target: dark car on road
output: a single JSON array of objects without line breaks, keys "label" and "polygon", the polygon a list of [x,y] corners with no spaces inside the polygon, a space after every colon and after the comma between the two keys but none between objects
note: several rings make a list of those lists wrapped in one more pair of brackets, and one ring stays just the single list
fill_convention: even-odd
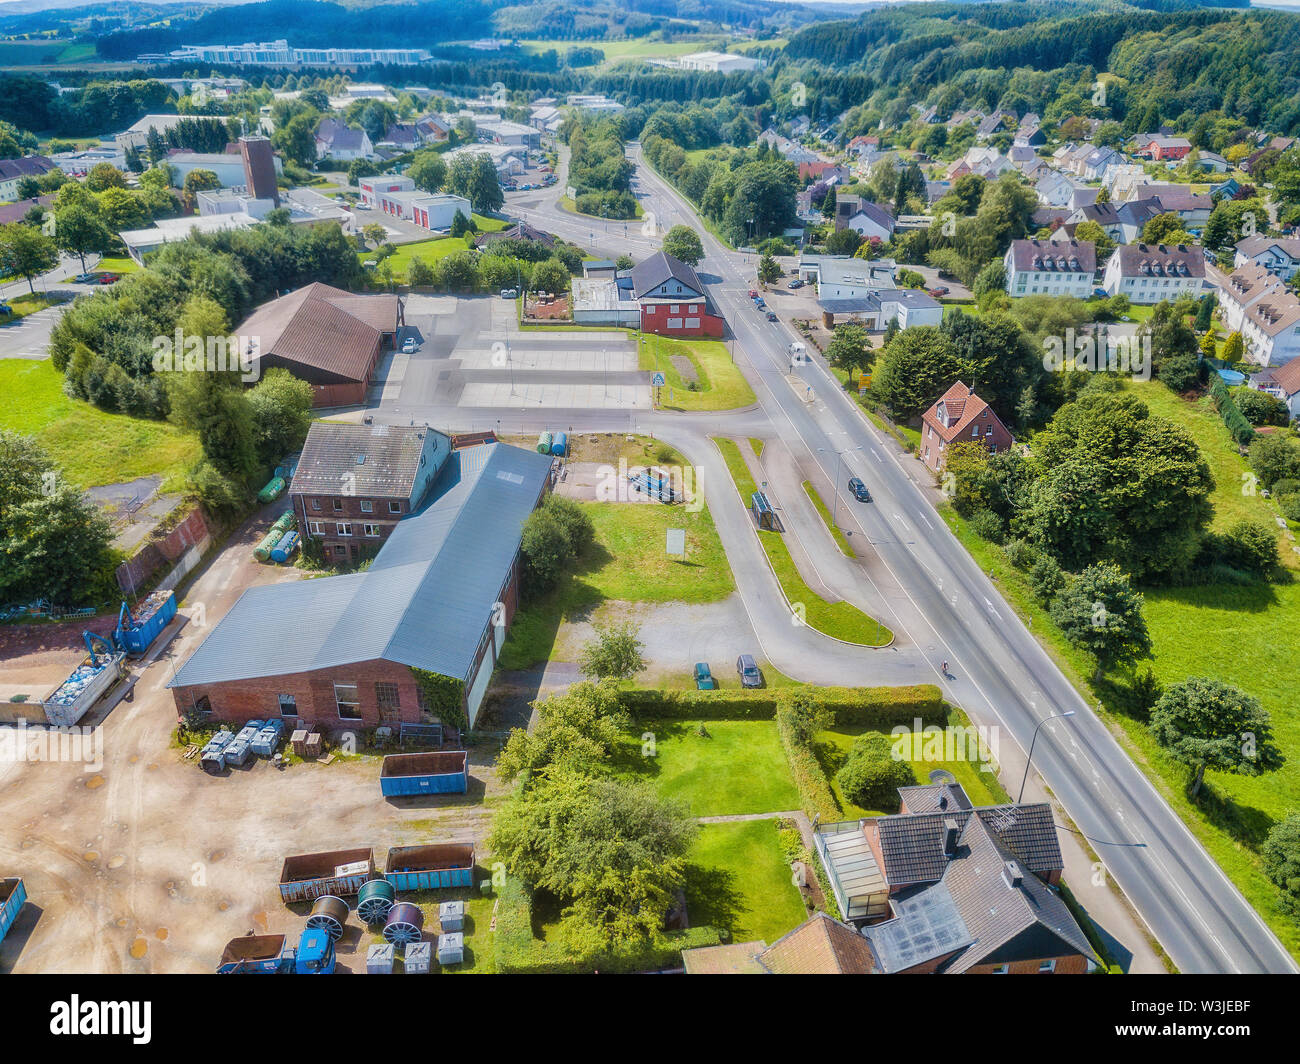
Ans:
[{"label": "dark car on road", "polygon": [[762,675],[753,657],[747,654],[741,654],[737,660],[737,669],[742,687],[749,688],[757,688],[762,687],[763,683]]},{"label": "dark car on road", "polygon": [[768,310],[766,314],[766,319],[770,322],[774,322],[778,320],[777,316],[772,310]]},{"label": "dark car on road", "polygon": [[702,690],[713,690],[717,688],[716,680],[712,677],[710,669],[708,664],[703,662],[694,664],[694,679],[697,689]]},{"label": "dark car on road", "polygon": [[865,502],[872,502],[870,493],[861,479],[853,476],[848,483],[848,487],[850,491],[858,501]]}]

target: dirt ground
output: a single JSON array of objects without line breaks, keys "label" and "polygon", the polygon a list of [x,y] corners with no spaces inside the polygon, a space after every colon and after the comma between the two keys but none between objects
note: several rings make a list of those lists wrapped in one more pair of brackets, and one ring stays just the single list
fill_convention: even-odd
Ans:
[{"label": "dirt ground", "polygon": [[[292,854],[370,845],[380,867],[390,846],[439,841],[482,841],[493,801],[504,792],[488,762],[496,747],[470,750],[470,794],[393,800],[380,796],[377,756],[277,769],[258,759],[221,777],[208,776],[171,744],[176,714],[165,682],[248,585],[303,578],[299,570],[257,564],[250,552],[283,504],[254,517],[201,571],[182,599],[181,616],[161,638],[171,640],[165,650],[139,664],[90,722],[99,726],[84,760],[34,761],[35,752],[0,762],[0,875],[24,878],[30,902],[0,947],[0,972],[211,973],[227,940],[252,931],[298,935],[304,917],[282,905],[277,886],[282,860]],[[354,931],[340,945],[340,964],[363,970],[366,936]],[[34,665],[20,650],[0,661],[0,686],[24,669],[49,668],[49,659]],[[68,650],[45,628],[32,658]],[[30,746],[41,744],[45,732],[27,732]]]}]

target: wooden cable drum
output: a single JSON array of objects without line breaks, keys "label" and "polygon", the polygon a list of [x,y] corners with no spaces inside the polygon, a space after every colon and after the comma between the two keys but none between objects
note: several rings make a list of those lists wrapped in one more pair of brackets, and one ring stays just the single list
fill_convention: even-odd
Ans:
[{"label": "wooden cable drum", "polygon": [[376,879],[368,882],[361,887],[358,897],[357,911],[360,918],[368,925],[377,925],[385,922],[396,900],[396,888],[385,879]]},{"label": "wooden cable drum", "polygon": [[408,902],[400,902],[393,906],[384,925],[383,934],[387,942],[396,945],[401,945],[420,940],[422,932],[424,919],[423,911],[417,906]]},{"label": "wooden cable drum", "polygon": [[326,930],[332,940],[337,941],[341,936],[350,910],[346,901],[334,895],[324,895],[316,900],[307,921],[307,928]]}]

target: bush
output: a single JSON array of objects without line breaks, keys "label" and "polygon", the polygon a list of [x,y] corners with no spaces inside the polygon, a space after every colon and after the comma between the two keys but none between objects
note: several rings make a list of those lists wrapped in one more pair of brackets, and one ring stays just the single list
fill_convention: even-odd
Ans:
[{"label": "bush", "polygon": [[831,714],[817,702],[811,690],[784,691],[777,702],[776,719],[778,732],[794,782],[800,795],[802,808],[809,817],[829,821],[838,818],[839,809],[815,749],[815,735],[831,721]]},{"label": "bush", "polygon": [[854,743],[847,760],[836,775],[841,791],[848,800],[863,808],[892,808],[898,803],[897,788],[916,782],[909,762],[894,757],[891,741],[888,736],[877,733],[869,733],[859,737]]},{"label": "bush", "polygon": [[1284,426],[1289,422],[1289,411],[1285,402],[1276,397],[1253,389],[1245,388],[1237,391],[1233,397],[1238,408],[1249,423],[1255,426],[1265,425]]},{"label": "bush", "polygon": [[1003,549],[1008,560],[1014,568],[1023,571],[1029,570],[1036,563],[1040,556],[1038,549],[1024,539],[1015,538],[1006,542]]},{"label": "bush", "polygon": [[1237,443],[1243,445],[1250,445],[1256,435],[1254,428],[1238,407],[1222,378],[1216,374],[1210,388],[1211,395],[1222,420]]},{"label": "bush", "polygon": [[1300,813],[1292,811],[1270,829],[1261,848],[1261,856],[1266,875],[1281,891],[1280,907],[1288,913],[1300,915]]},{"label": "bush", "polygon": [[984,509],[975,512],[969,520],[969,525],[972,531],[981,538],[996,544],[1001,544],[1004,536],[1004,528],[1002,520],[998,515],[990,510]]},{"label": "bush", "polygon": [[1060,565],[1050,555],[1042,554],[1029,571],[1029,582],[1034,595],[1044,604],[1049,603],[1066,585],[1065,575]]},{"label": "bush", "polygon": [[[899,724],[911,725],[918,719],[924,724],[947,724],[948,711],[937,685],[922,685],[866,688],[820,687],[808,689],[813,697],[827,710],[835,723],[887,729]],[[734,689],[714,691],[633,689],[622,693],[623,704],[637,717],[646,720],[700,719],[709,720],[771,720],[776,716],[777,695],[775,691]]]},{"label": "bush", "polygon": [[1275,531],[1261,522],[1242,518],[1217,538],[1220,556],[1225,563],[1262,575],[1269,573],[1280,563]]},{"label": "bush", "polygon": [[1279,506],[1284,517],[1292,521],[1300,521],[1300,493],[1291,493],[1281,496],[1278,500]]},{"label": "bush", "polygon": [[1271,493],[1276,497],[1281,497],[1294,494],[1300,494],[1300,479],[1285,477],[1274,482],[1271,488]]}]

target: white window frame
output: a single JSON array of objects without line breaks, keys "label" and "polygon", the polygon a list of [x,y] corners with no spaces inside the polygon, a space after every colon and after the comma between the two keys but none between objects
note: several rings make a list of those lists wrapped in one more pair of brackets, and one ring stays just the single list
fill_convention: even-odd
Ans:
[{"label": "white window frame", "polygon": [[340,537],[350,537],[353,535],[351,522],[336,522],[336,534]]},{"label": "white window frame", "polygon": [[376,538],[380,536],[379,525],[372,523],[365,523],[363,526],[363,531],[366,538]]}]

